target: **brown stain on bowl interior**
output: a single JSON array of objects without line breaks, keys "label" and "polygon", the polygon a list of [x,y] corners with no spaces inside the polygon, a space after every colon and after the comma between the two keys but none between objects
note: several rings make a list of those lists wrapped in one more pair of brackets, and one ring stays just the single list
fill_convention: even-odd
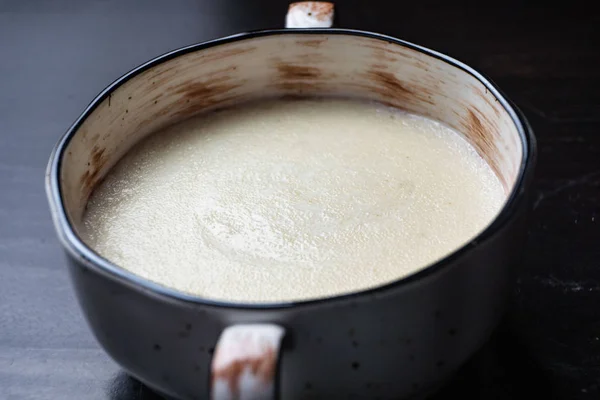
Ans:
[{"label": "brown stain on bowl interior", "polygon": [[463,123],[463,127],[471,144],[475,147],[479,155],[483,158],[493,171],[500,181],[506,191],[508,187],[506,178],[502,172],[501,163],[499,159],[499,153],[493,138],[494,132],[497,132],[495,125],[488,120],[481,111],[476,108],[471,108],[467,110],[467,115]]},{"label": "brown stain on bowl interior", "polygon": [[86,193],[90,193],[95,186],[98,182],[98,178],[102,169],[107,162],[107,158],[105,154],[106,149],[95,145],[91,151],[89,159],[88,168],[80,178],[80,182],[83,188]]},{"label": "brown stain on bowl interior", "polygon": [[428,72],[430,69],[430,65],[427,63],[421,60],[415,59],[414,62],[415,66],[418,67],[418,68]]},{"label": "brown stain on bowl interior", "polygon": [[103,156],[106,150],[105,148],[99,148],[98,146],[94,146],[93,151],[92,149],[91,160],[92,166],[97,169],[101,169],[104,164],[105,160]]},{"label": "brown stain on bowl interior", "polygon": [[93,174],[89,171],[91,170],[86,170],[83,174],[80,179],[80,183],[85,191],[89,191],[91,188],[91,181],[96,178],[94,177],[95,173]]},{"label": "brown stain on bowl interior", "polygon": [[[214,97],[219,91],[223,92],[232,89],[234,85],[230,84],[224,84],[235,77],[230,76],[237,70],[238,66],[233,65],[209,72],[203,75],[207,78],[204,83],[196,83],[190,84],[189,81],[167,88],[161,88],[155,89],[156,85],[151,89],[154,91],[161,91],[149,98],[148,105],[158,105],[164,98],[168,98],[171,92],[187,95],[185,101],[190,100],[196,94],[203,93],[208,94],[210,98]],[[179,104],[163,107],[154,113],[153,117],[159,117],[168,114],[181,104]],[[173,70],[170,67],[167,71]],[[214,83],[212,87],[209,84]],[[145,120],[144,123],[149,121]],[[236,85],[238,88],[240,85]]]},{"label": "brown stain on bowl interior", "polygon": [[[213,372],[212,379],[213,388],[217,380],[222,380],[226,381],[230,391],[235,398],[238,398],[240,393],[240,383],[241,377],[245,370],[249,370],[251,374],[265,383],[273,382],[275,376],[277,360],[274,348],[267,348],[260,357],[251,357],[235,360],[223,367]],[[214,356],[219,357],[218,354]]]},{"label": "brown stain on bowl interior", "polygon": [[373,50],[372,57],[376,60],[382,62],[395,63],[399,61],[399,58],[393,55],[392,56],[392,52],[384,48],[373,46],[371,46],[372,50]]},{"label": "brown stain on bowl interior", "polygon": [[415,96],[415,91],[404,83],[399,80],[393,73],[379,69],[375,68],[368,72],[369,76],[375,81],[381,85],[387,93],[393,97],[398,94],[405,96]]},{"label": "brown stain on bowl interior", "polygon": [[242,86],[244,82],[240,80],[234,79],[229,75],[216,75],[211,78],[204,81],[188,82],[181,84],[174,89],[176,94],[181,94],[181,98],[174,103],[168,108],[168,112],[175,117],[187,117],[192,116],[204,110],[212,107],[224,102],[232,100],[237,96],[230,92]]},{"label": "brown stain on bowl interior", "polygon": [[334,74],[324,74],[320,68],[311,65],[283,62],[279,61],[274,64],[277,71],[273,85],[275,87],[284,94],[296,93],[319,92],[323,88],[325,80],[334,76]]},{"label": "brown stain on bowl interior", "polygon": [[[239,47],[221,49],[220,46],[218,47],[203,50],[181,57],[176,58],[154,68],[154,72],[148,76],[147,80],[153,84],[151,86],[153,90],[164,90],[160,87],[181,74],[186,73],[187,69],[199,63],[204,63],[214,61],[218,61],[247,54],[256,50],[256,47]],[[193,57],[191,60],[189,57]]]},{"label": "brown stain on bowl interior", "polygon": [[320,69],[314,66],[280,62],[276,64],[276,68],[278,72],[279,77],[282,81],[297,80],[316,79],[321,77],[322,73]]},{"label": "brown stain on bowl interior", "polygon": [[180,94],[187,100],[205,101],[211,103],[216,98],[240,86],[241,84],[230,82],[230,76],[222,76],[206,80],[193,82],[191,81],[181,84],[174,88],[174,93]]},{"label": "brown stain on bowl interior", "polygon": [[[238,95],[234,91],[246,82],[238,78],[235,72],[239,69],[237,65],[229,65],[222,68],[202,74],[201,80],[190,79],[164,89],[149,100],[150,104],[159,106],[157,110],[139,123],[136,129],[141,129],[148,124],[154,122],[158,119],[166,116],[176,122],[195,115],[222,103],[228,103],[236,99]],[[169,100],[174,96],[178,96],[177,100]]]},{"label": "brown stain on bowl interior", "polygon": [[363,77],[367,80],[368,84],[361,86],[370,91],[376,93],[380,96],[379,101],[385,103],[390,104],[396,107],[406,109],[411,107],[405,107],[417,101],[435,105],[433,98],[434,92],[428,87],[414,83],[402,81],[392,72],[390,72],[385,64],[374,64],[371,68],[364,73]]},{"label": "brown stain on bowl interior", "polygon": [[[323,65],[331,65],[334,61],[331,56],[327,54],[323,51],[318,50],[311,52],[303,52],[298,54],[294,56],[290,59],[285,62],[291,64],[303,65],[307,65],[314,66],[319,68]],[[331,74],[331,67],[330,72]]]},{"label": "brown stain on bowl interior", "polygon": [[387,44],[379,43],[367,43],[365,44],[361,44],[361,47],[367,48],[372,50],[373,56],[374,59],[394,62],[398,62],[398,57],[410,60],[414,60],[412,56],[406,53],[395,49],[391,47],[396,45]]},{"label": "brown stain on bowl interior", "polygon": [[164,93],[160,92],[162,93],[158,93],[147,101],[151,104],[157,104],[159,100],[164,97]]},{"label": "brown stain on bowl interior", "polygon": [[302,40],[295,41],[297,45],[302,46],[313,48],[319,48],[322,44],[327,42],[328,38],[324,38],[320,39]]},{"label": "brown stain on bowl interior", "polygon": [[368,82],[367,89],[379,94],[382,97],[381,100],[389,99],[406,101],[415,96],[414,90],[403,83],[392,73],[386,70],[379,65],[375,65],[364,74]]},{"label": "brown stain on bowl interior", "polygon": [[157,69],[148,77],[148,81],[154,82],[152,89],[158,88],[172,79],[176,76],[179,71],[181,67],[181,62],[176,59],[165,64],[167,65],[160,65],[156,67]]}]

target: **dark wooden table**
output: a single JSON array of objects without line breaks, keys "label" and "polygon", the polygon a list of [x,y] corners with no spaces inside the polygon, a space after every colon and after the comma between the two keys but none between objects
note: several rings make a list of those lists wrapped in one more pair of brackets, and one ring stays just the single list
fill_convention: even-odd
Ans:
[{"label": "dark wooden table", "polygon": [[[446,2],[399,2],[373,0],[337,2],[342,26],[387,33],[446,53],[474,66],[492,78],[523,109],[535,129],[539,142],[539,164],[528,246],[515,289],[513,305],[495,336],[436,398],[444,399],[451,395],[480,399],[581,398],[597,399],[600,394],[600,40],[600,17],[593,9],[576,7],[571,1],[541,8],[519,6],[517,2],[483,2],[479,8],[461,8]],[[137,400],[157,398],[125,374],[101,351],[89,331],[76,303],[50,219],[43,188],[44,169],[52,146],[98,91],[122,73],[156,55],[181,46],[240,31],[282,26],[287,2],[272,0],[173,0],[167,1],[79,0],[0,0],[0,399],[88,399]]]}]

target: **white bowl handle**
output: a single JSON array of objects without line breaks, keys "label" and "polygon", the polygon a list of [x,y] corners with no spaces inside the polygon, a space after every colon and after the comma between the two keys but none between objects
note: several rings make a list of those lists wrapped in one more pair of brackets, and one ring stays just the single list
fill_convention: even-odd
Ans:
[{"label": "white bowl handle", "polygon": [[211,386],[210,400],[258,400],[275,399],[276,380],[278,364],[281,342],[285,332],[284,328],[273,324],[241,324],[228,327],[222,332],[217,344],[211,365]]},{"label": "white bowl handle", "polygon": [[334,20],[334,4],[330,2],[308,1],[296,2],[290,4],[286,17],[286,28],[328,28],[332,27]]}]

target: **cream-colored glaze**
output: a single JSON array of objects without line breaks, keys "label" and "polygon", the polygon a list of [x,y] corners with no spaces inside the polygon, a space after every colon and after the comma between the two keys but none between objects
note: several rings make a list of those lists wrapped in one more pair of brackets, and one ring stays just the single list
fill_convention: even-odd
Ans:
[{"label": "cream-colored glaze", "polygon": [[442,124],[375,104],[346,100],[313,100],[265,101],[193,118],[149,137],[136,146],[117,164],[91,196],[81,232],[85,241],[102,256],[138,275],[174,289],[212,299],[248,302],[267,302],[310,299],[347,293],[385,284],[424,268],[467,242],[492,221],[505,201],[505,192],[497,176],[463,137]]}]

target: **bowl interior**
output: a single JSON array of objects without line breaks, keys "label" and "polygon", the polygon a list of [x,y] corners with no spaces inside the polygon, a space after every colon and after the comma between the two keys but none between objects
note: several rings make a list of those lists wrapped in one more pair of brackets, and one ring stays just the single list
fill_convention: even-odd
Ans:
[{"label": "bowl interior", "polygon": [[63,204],[70,222],[77,232],[89,197],[94,188],[129,149],[152,132],[206,111],[261,97],[292,96],[339,96],[373,100],[442,122],[464,135],[495,172],[504,187],[507,198],[517,182],[524,151],[518,127],[503,103],[478,78],[459,66],[450,63],[434,54],[428,54],[414,47],[397,43],[382,37],[336,32],[286,32],[276,34],[260,34],[192,47],[163,57],[144,66],[122,79],[98,98],[87,115],[76,127],[66,147],[62,148],[59,181]]}]

